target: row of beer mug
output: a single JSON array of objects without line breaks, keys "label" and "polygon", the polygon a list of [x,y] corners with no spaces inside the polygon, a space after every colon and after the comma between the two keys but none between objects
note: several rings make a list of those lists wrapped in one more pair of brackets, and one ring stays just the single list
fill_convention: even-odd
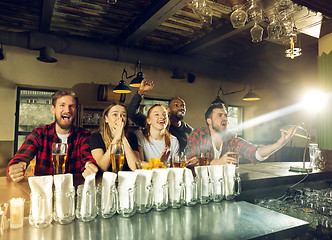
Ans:
[{"label": "row of beer mug", "polygon": [[[168,178],[166,182],[162,184],[153,180],[147,185],[137,182],[131,187],[115,186],[114,184],[110,189],[104,187],[101,183],[86,191],[83,184],[77,187],[75,200],[75,187],[67,192],[61,192],[55,191],[43,196],[31,194],[31,201],[29,220],[30,224],[39,228],[47,227],[53,220],[62,224],[66,224],[71,222],[76,218],[81,221],[86,222],[91,221],[99,215],[104,218],[109,218],[117,213],[125,217],[129,217],[137,213],[145,213],[149,211],[153,208],[158,211],[163,211],[169,207],[174,208],[179,208],[183,205],[192,206],[198,203],[207,205],[210,201],[219,202],[225,199],[229,201],[241,193],[241,181],[235,165],[225,165],[223,173],[217,178],[213,178],[212,174],[202,177],[197,176],[190,182],[183,177],[178,180]],[[213,166],[195,167],[196,168],[213,168]]]}]

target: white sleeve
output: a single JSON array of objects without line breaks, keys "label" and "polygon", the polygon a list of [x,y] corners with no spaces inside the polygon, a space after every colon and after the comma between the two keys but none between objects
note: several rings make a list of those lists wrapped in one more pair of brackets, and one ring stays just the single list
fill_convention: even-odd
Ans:
[{"label": "white sleeve", "polygon": [[267,159],[270,155],[267,156],[263,158],[263,156],[262,158],[258,152],[258,150],[256,150],[256,154],[255,155],[257,160],[259,161],[263,161]]}]

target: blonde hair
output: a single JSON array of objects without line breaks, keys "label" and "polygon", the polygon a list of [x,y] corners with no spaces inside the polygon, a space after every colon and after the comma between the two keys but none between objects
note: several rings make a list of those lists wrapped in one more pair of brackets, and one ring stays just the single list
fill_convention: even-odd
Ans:
[{"label": "blonde hair", "polygon": [[[146,121],[144,129],[142,131],[144,136],[147,140],[150,144],[150,142],[149,138],[151,134],[150,133],[150,126]],[[170,139],[171,139],[171,135],[166,128],[165,130],[164,128],[165,141],[165,145],[169,148],[171,144]],[[147,114],[147,118],[149,118],[150,115],[153,108],[160,106],[161,107],[166,111],[166,109],[163,105],[159,104],[155,104],[149,109]]]},{"label": "blonde hair", "polygon": [[106,149],[108,149],[113,139],[110,128],[109,127],[105,120],[105,116],[107,116],[111,108],[118,105],[124,107],[126,111],[126,124],[124,127],[124,132],[126,137],[128,137],[129,122],[128,119],[127,110],[126,105],[120,102],[113,102],[103,111],[102,116],[100,122],[99,131],[105,144]]}]

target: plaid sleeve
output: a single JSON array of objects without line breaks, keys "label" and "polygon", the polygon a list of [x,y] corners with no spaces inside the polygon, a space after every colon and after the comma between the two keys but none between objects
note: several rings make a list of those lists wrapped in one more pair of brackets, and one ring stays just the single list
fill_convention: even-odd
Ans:
[{"label": "plaid sleeve", "polygon": [[91,154],[90,146],[89,143],[90,133],[88,133],[83,135],[82,134],[82,139],[83,138],[79,149],[80,149],[81,166],[81,173],[83,173],[85,166],[86,163],[90,161],[96,165],[97,167],[98,165],[94,159]]},{"label": "plaid sleeve", "polygon": [[243,158],[250,160],[253,164],[256,164],[256,152],[258,148],[258,146],[247,141],[239,137],[237,137],[233,139],[233,143],[232,144],[233,146],[237,146],[239,148],[240,154]]},{"label": "plaid sleeve", "polygon": [[199,148],[201,144],[199,130],[197,129],[195,129],[188,138],[187,143],[185,150],[185,154],[188,159],[199,156],[200,150]]},{"label": "plaid sleeve", "polygon": [[27,166],[34,157],[35,156],[38,149],[38,138],[39,134],[38,131],[34,130],[27,138],[20,148],[8,164],[7,171],[7,176],[9,177],[8,173],[10,165],[16,164],[20,162],[26,162],[27,164]]}]

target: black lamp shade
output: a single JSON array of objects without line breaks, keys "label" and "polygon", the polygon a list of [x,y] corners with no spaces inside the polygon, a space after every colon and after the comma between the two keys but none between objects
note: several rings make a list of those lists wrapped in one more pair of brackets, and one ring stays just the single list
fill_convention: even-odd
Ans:
[{"label": "black lamp shade", "polygon": [[244,101],[255,101],[260,100],[260,97],[255,94],[252,90],[249,90],[249,91],[243,98]]},{"label": "black lamp shade", "polygon": [[130,82],[130,86],[133,87],[140,87],[141,82],[143,81],[145,77],[143,73],[144,72],[138,72],[136,77]]},{"label": "black lamp shade", "polygon": [[131,92],[130,88],[126,85],[124,80],[121,80],[119,83],[113,90],[114,93],[131,93]]},{"label": "black lamp shade", "polygon": [[48,63],[53,63],[57,62],[57,59],[54,58],[55,52],[53,48],[49,47],[46,46],[41,49],[40,50],[40,56],[36,58],[37,60]]}]

